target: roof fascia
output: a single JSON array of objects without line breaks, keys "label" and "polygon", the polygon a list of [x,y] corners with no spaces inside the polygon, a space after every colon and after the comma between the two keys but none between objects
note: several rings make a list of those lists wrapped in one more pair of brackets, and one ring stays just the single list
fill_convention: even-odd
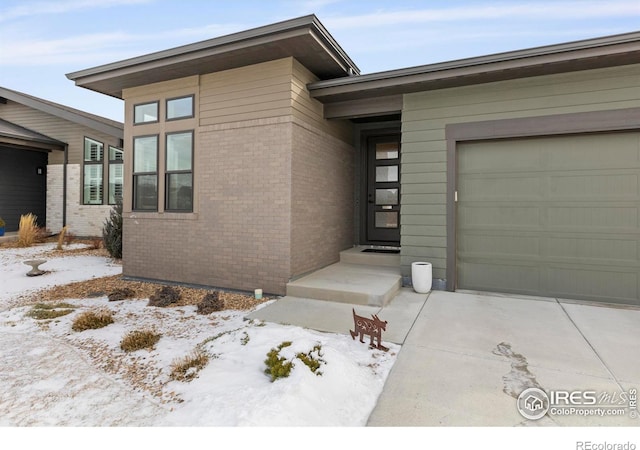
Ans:
[{"label": "roof fascia", "polygon": [[34,97],[23,94],[19,92],[0,87],[0,96],[24,105],[55,116],[96,130],[118,138],[122,139],[124,134],[123,127],[119,127],[83,115],[61,107],[57,106],[51,102],[44,102]]},{"label": "roof fascia", "polygon": [[443,79],[505,71],[506,70],[532,68],[547,64],[622,54],[632,51],[640,52],[640,31],[624,34],[508,52],[426,65],[343,78],[315,82],[308,85],[312,97],[318,98],[374,89],[403,88],[411,90],[410,85]]},{"label": "roof fascia", "polygon": [[228,35],[173,48],[91,68],[66,74],[69,80],[75,81],[76,85],[82,85],[115,77],[143,71],[161,68],[168,65],[196,60],[201,58],[271,43],[284,39],[310,34],[320,43],[327,52],[343,69],[347,74],[359,74],[359,69],[328,31],[314,15],[310,15]]}]

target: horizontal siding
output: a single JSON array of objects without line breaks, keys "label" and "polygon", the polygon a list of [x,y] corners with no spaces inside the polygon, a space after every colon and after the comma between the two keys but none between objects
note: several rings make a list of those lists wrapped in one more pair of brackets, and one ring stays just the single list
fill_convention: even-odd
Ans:
[{"label": "horizontal siding", "polygon": [[311,97],[306,87],[309,84],[319,79],[294,58],[293,63],[292,96],[293,115],[304,122],[349,144],[353,144],[353,128],[350,122],[343,120],[328,120],[324,119],[324,105],[317,100]]},{"label": "horizontal siding", "polygon": [[446,278],[446,151],[445,128],[448,124],[606,110],[636,107],[640,106],[640,64],[620,67],[536,77],[471,86],[408,94],[403,98],[402,127],[403,162],[402,167],[402,268],[405,275],[409,275],[411,262],[422,260],[433,262],[433,278]]},{"label": "horizontal siding", "polygon": [[[84,137],[87,136],[104,143],[106,151],[108,145],[119,145],[118,139],[92,129],[9,100],[6,104],[0,104],[0,118],[45,135],[68,144],[69,163],[81,163],[83,156]],[[50,152],[49,163],[63,163],[63,152],[59,151]]]},{"label": "horizontal siding", "polygon": [[200,81],[200,125],[202,126],[291,115],[291,91],[292,66],[291,57],[259,64],[203,75]]}]

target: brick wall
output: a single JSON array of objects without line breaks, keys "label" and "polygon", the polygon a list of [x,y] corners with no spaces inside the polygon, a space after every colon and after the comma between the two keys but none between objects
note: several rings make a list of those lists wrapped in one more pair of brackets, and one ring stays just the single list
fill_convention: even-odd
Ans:
[{"label": "brick wall", "polygon": [[354,242],[353,210],[354,206],[354,174],[355,152],[353,146],[302,122],[298,122],[294,127],[293,140],[292,185],[292,234],[291,245],[292,275],[296,276],[336,262],[339,258],[339,252],[352,246]]},{"label": "brick wall", "polygon": [[260,288],[269,293],[283,294],[290,273],[289,248],[291,228],[290,209],[292,124],[287,120],[276,118],[255,120],[238,123],[200,127],[194,172],[197,195],[194,214],[166,213],[162,214],[128,213],[124,219],[124,275],[247,290]]},{"label": "brick wall", "polygon": [[[67,164],[67,201],[66,222],[68,226],[68,230],[76,236],[101,236],[104,222],[108,216],[111,206],[103,205],[81,205],[81,164]],[[63,225],[63,164],[54,164],[47,167],[47,228],[54,233],[58,233]]]}]

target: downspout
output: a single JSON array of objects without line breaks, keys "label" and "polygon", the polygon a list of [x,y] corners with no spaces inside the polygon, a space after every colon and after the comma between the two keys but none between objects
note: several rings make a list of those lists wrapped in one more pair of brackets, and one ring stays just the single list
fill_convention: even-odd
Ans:
[{"label": "downspout", "polygon": [[62,217],[62,227],[66,226],[67,201],[67,175],[68,153],[68,144],[65,144],[64,149],[63,173],[63,194]]}]

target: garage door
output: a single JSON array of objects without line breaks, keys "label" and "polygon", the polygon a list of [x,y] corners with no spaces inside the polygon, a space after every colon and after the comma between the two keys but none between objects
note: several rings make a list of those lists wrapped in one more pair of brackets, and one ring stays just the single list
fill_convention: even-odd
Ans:
[{"label": "garage door", "polygon": [[[32,213],[37,216],[39,225],[44,226],[46,219],[45,215],[46,209],[46,177],[44,172],[48,159],[48,153],[0,147],[0,216],[6,221],[6,231],[17,231],[21,214]],[[38,174],[38,168],[42,168],[42,173]]]},{"label": "garage door", "polygon": [[458,145],[458,188],[456,249],[457,255],[457,288],[633,304],[639,305],[640,235],[640,132],[628,133],[613,133],[467,143]]}]

